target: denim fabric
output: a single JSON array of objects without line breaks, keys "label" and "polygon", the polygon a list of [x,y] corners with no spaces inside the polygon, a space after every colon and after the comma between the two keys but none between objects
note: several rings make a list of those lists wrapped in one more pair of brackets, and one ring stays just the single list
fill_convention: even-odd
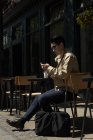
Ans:
[{"label": "denim fabric", "polygon": [[[42,108],[44,111],[52,111],[51,107],[50,106],[51,103],[57,103],[55,104],[64,102],[65,96],[65,90],[58,90],[52,89],[48,91],[47,91],[40,95],[35,98],[28,109],[23,118],[28,121],[29,121],[32,116],[33,118],[33,115],[36,115],[34,114]],[[72,93],[68,92],[67,93],[67,100],[72,100],[73,96]]]}]

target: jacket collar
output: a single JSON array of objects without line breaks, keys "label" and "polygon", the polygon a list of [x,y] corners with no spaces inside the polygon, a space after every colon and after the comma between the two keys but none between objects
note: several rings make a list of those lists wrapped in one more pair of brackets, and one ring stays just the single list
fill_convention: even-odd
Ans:
[{"label": "jacket collar", "polygon": [[56,56],[55,58],[55,62],[59,63],[62,59],[64,55],[65,52],[62,52],[62,53]]}]

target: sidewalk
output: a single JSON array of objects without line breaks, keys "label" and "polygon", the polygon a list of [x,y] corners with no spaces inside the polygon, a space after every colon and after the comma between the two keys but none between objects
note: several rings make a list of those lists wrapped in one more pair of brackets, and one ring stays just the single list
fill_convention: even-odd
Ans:
[{"label": "sidewalk", "polygon": [[[75,134],[75,138],[69,137],[49,137],[37,136],[34,131],[35,125],[34,121],[34,117],[28,122],[26,122],[25,127],[23,131],[19,131],[13,127],[9,126],[6,122],[6,119],[14,119],[18,117],[14,114],[11,116],[10,116],[9,112],[5,110],[1,111],[0,112],[0,140],[80,140],[80,138],[81,130],[80,132],[82,125],[82,120],[83,112],[84,112],[83,108],[78,108],[78,120],[76,120],[77,131],[76,129]],[[89,139],[93,140],[93,120],[91,118],[87,117],[86,122],[85,131],[85,135],[83,139],[85,140],[89,140]],[[69,108],[68,107],[67,111],[71,116],[71,109]],[[89,116],[89,112],[88,110],[87,116]],[[24,113],[25,112],[22,112],[22,116]]]}]

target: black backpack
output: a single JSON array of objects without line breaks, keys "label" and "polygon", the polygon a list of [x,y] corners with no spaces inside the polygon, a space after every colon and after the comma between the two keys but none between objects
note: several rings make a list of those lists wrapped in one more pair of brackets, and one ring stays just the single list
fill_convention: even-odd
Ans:
[{"label": "black backpack", "polygon": [[69,114],[64,112],[50,112],[38,111],[40,112],[36,113],[35,120],[35,131],[37,135],[42,136],[62,136],[67,137],[65,136],[70,136],[70,129],[71,125],[70,118]]}]

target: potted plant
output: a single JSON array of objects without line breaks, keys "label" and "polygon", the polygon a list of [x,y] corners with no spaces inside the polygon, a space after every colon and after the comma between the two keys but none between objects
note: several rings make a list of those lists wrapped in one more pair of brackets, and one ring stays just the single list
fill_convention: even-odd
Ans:
[{"label": "potted plant", "polygon": [[89,7],[89,8],[84,9],[82,12],[78,13],[76,18],[77,24],[78,24],[82,27],[86,27],[92,25],[93,23],[93,7]]}]

